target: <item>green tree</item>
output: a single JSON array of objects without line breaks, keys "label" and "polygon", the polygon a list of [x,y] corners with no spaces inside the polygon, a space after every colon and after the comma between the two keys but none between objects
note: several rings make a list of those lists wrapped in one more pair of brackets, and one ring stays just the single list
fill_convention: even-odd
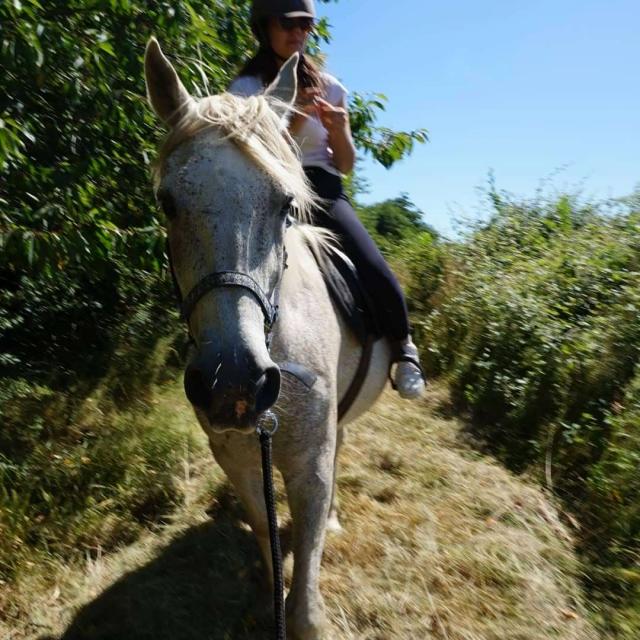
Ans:
[{"label": "green tree", "polygon": [[[0,349],[5,365],[25,363],[46,353],[44,363],[57,360],[53,353],[58,346],[73,351],[76,338],[107,334],[116,310],[124,312],[135,301],[131,293],[150,285],[149,272],[165,278],[163,221],[153,202],[149,172],[161,131],[146,102],[143,72],[144,47],[150,35],[157,35],[193,95],[222,92],[255,44],[248,25],[249,1],[238,1],[62,0],[44,3],[39,0],[17,0],[0,4],[0,219]],[[411,150],[403,134],[376,128],[377,109],[385,107],[381,101],[367,102],[356,96],[351,106],[356,142],[387,165]],[[321,21],[310,49],[317,52],[331,36],[326,21]],[[95,342],[95,352],[105,351],[104,342]],[[72,291],[74,300],[63,305],[62,300]],[[384,138],[376,148],[373,141],[380,135]],[[37,293],[41,306],[31,303]],[[23,354],[12,353],[18,344]]]},{"label": "green tree", "polygon": [[37,0],[4,3],[0,8],[0,62],[4,71],[0,79],[0,150],[3,268],[40,273],[75,265],[93,269],[107,269],[114,256],[125,256],[130,265],[155,270],[161,265],[162,243],[161,223],[152,202],[148,170],[158,138],[158,127],[146,104],[142,66],[145,43],[151,35],[159,35],[193,93],[221,91],[252,41],[246,28],[247,3],[217,2],[131,2],[127,0],[94,0],[41,3]]},{"label": "green tree", "polygon": [[432,236],[437,237],[437,232],[423,221],[423,212],[418,209],[405,192],[395,198],[371,205],[357,207],[359,215],[369,232],[382,244],[389,243],[395,243],[421,232],[428,231]]},{"label": "green tree", "polygon": [[390,128],[376,125],[379,112],[386,109],[387,96],[380,93],[365,95],[355,93],[350,102],[350,121],[356,146],[364,152],[370,154],[374,159],[387,168],[391,167],[394,163],[411,153],[416,143],[424,143],[428,141],[428,133],[426,129],[422,128],[410,131],[395,131]]}]

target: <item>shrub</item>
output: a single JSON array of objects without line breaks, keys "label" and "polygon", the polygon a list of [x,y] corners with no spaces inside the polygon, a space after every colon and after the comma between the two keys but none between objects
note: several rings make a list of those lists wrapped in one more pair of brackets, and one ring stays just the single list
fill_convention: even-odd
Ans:
[{"label": "shrub", "polygon": [[[566,195],[550,200],[519,201],[491,190],[493,213],[489,221],[472,229],[466,240],[446,247],[441,288],[432,296],[435,308],[422,322],[423,339],[428,352],[427,363],[432,373],[446,372],[458,405],[468,411],[475,428],[489,447],[516,470],[534,469],[553,486],[585,524],[582,546],[592,565],[591,575],[616,575],[608,589],[619,590],[621,574],[627,577],[628,594],[639,581],[634,578],[640,549],[638,531],[638,505],[640,501],[638,478],[638,369],[640,361],[640,211],[635,197],[623,202],[592,205]],[[628,573],[610,572],[623,566]]]}]

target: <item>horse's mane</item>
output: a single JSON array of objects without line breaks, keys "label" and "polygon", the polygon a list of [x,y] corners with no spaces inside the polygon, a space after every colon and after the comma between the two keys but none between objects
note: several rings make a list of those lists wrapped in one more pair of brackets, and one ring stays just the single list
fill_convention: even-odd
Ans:
[{"label": "horse's mane", "polygon": [[213,127],[223,133],[220,142],[230,140],[274,180],[276,184],[294,198],[294,212],[299,221],[308,222],[311,218],[311,212],[318,199],[308,184],[300,162],[298,147],[264,96],[239,97],[228,93],[224,93],[196,100],[185,109],[185,114],[171,131],[159,149],[159,154],[154,170],[156,183],[162,173],[163,166],[171,152],[181,143],[205,129]]}]

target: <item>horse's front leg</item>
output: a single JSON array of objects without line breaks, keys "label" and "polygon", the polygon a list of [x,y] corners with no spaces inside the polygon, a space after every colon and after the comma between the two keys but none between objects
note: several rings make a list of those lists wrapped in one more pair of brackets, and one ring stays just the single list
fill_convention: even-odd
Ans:
[{"label": "horse's front leg", "polygon": [[265,578],[268,584],[272,589],[274,582],[267,514],[264,499],[260,449],[255,437],[232,433],[210,439],[211,448],[215,458],[225,472],[244,508],[247,520],[256,538],[262,557],[265,570]]},{"label": "horse's front leg", "polygon": [[319,576],[328,515],[331,504],[336,441],[335,421],[328,420],[322,424],[304,424],[304,431],[312,436],[295,453],[295,458],[282,468],[292,517],[294,566],[290,592],[287,598],[287,627],[292,640],[318,640],[323,637],[325,622],[324,604],[319,589]]}]

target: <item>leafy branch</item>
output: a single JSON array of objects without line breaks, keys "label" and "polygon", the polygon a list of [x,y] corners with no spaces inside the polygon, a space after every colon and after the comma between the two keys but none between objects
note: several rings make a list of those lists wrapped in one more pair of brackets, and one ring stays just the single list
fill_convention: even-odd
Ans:
[{"label": "leafy branch", "polygon": [[388,168],[412,152],[416,143],[423,144],[429,140],[428,131],[422,128],[411,131],[395,131],[387,127],[378,126],[375,124],[380,111],[385,111],[388,99],[384,94],[376,93],[364,96],[355,92],[350,102],[350,118],[354,141],[357,147],[368,153],[386,168]]}]

